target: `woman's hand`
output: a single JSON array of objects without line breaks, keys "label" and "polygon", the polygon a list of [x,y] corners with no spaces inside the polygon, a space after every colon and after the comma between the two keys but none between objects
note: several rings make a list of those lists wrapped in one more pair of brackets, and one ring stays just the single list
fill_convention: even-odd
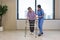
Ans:
[{"label": "woman's hand", "polygon": [[38,19],[38,15],[36,15],[36,19]]}]

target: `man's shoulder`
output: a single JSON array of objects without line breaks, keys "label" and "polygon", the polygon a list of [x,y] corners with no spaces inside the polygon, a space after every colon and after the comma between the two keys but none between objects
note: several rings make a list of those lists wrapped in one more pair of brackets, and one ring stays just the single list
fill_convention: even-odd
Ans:
[{"label": "man's shoulder", "polygon": [[43,11],[45,10],[41,9],[42,12],[45,12]]},{"label": "man's shoulder", "polygon": [[41,11],[45,11],[42,9],[41,7]]}]

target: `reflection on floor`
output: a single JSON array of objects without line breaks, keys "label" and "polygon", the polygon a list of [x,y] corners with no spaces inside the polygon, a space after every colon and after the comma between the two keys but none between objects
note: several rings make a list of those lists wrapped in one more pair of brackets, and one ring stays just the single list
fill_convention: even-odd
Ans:
[{"label": "reflection on floor", "polygon": [[23,31],[3,31],[5,32],[0,32],[0,40],[60,40],[60,31],[44,31],[44,35],[43,35],[39,37],[38,36],[34,34],[35,35],[30,35],[30,32],[28,30],[26,37],[25,36],[25,32]]}]

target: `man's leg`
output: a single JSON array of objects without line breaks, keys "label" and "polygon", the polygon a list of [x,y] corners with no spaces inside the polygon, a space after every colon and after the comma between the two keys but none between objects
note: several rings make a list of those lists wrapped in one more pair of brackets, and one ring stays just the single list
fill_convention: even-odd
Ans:
[{"label": "man's leg", "polygon": [[44,19],[39,19],[38,25],[39,27],[40,32],[38,36],[42,36],[40,35],[43,34],[43,28],[42,30],[43,22]]},{"label": "man's leg", "polygon": [[38,19],[38,23],[39,33],[40,35],[40,19]]},{"label": "man's leg", "polygon": [[45,19],[40,19],[40,33],[43,34],[43,20]]},{"label": "man's leg", "polygon": [[38,19],[38,24],[39,32],[38,36],[41,36],[41,34],[40,31],[41,33],[40,28],[40,19]]}]

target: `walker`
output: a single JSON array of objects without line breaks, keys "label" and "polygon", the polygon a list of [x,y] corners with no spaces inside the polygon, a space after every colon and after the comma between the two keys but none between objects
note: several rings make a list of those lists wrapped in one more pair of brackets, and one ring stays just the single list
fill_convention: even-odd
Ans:
[{"label": "walker", "polygon": [[[34,28],[35,34],[35,38],[37,38],[37,30],[38,32],[37,25],[37,20],[35,20],[35,27],[34,25],[35,30]],[[25,33],[24,37],[27,37],[27,30],[28,24],[28,20],[26,20],[25,23]]]}]

